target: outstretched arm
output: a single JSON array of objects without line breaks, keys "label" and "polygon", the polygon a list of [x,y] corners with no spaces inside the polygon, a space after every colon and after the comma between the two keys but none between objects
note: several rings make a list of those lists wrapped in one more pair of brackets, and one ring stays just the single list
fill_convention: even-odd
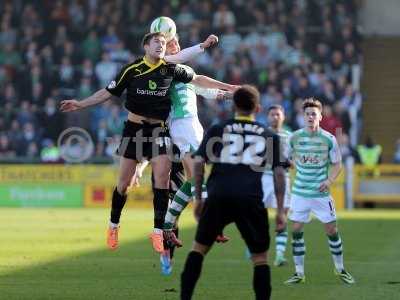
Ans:
[{"label": "outstretched arm", "polygon": [[198,87],[200,86],[195,86],[195,93],[205,98],[205,99],[214,100],[224,100],[231,99],[233,95],[233,92],[230,92],[218,89],[208,88]]},{"label": "outstretched arm", "polygon": [[227,84],[203,75],[194,75],[192,81],[190,82],[201,87],[208,88],[221,89],[233,92],[240,87],[239,86]]},{"label": "outstretched arm", "polygon": [[92,95],[88,97],[83,100],[79,101],[75,99],[61,101],[60,111],[64,112],[68,112],[80,110],[85,108],[99,104],[109,100],[116,96],[114,96],[105,89],[101,89]]},{"label": "outstretched arm", "polygon": [[218,37],[214,35],[210,35],[204,42],[188,48],[186,48],[182,50],[176,54],[172,55],[166,55],[164,59],[169,63],[179,64],[180,63],[184,63],[193,59],[198,55],[204,52],[204,50],[208,48],[217,43],[218,43]]}]

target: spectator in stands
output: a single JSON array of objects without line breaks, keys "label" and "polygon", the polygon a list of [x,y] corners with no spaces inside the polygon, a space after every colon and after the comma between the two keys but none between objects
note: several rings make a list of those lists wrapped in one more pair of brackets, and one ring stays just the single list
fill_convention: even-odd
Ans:
[{"label": "spectator in stands", "polygon": [[52,139],[44,139],[42,145],[42,149],[40,153],[40,157],[42,162],[49,163],[53,163],[60,162],[61,159],[60,155],[60,151],[56,145],[54,143]]},{"label": "spectator in stands", "polygon": [[95,68],[95,73],[100,86],[104,87],[108,85],[113,79],[115,77],[118,70],[118,65],[110,60],[110,56],[108,53],[104,52],[102,55],[102,60],[98,63],[97,64]]},{"label": "spectator in stands", "polygon": [[28,143],[27,148],[24,153],[23,156],[24,156],[28,159],[34,160],[39,157],[39,149],[37,143],[33,141],[32,141]]},{"label": "spectator in stands", "polygon": [[394,155],[393,162],[396,164],[400,164],[400,140],[399,138],[396,142],[395,152]]},{"label": "spectator in stands", "polygon": [[321,128],[327,131],[336,136],[342,134],[343,126],[340,119],[333,113],[332,106],[328,105],[324,105],[323,108],[323,114],[322,112],[323,117],[320,123]]},{"label": "spectator in stands", "polygon": [[48,98],[45,105],[44,109],[39,114],[39,119],[41,123],[42,128],[47,128],[43,133],[43,138],[49,139],[56,142],[63,129],[63,125],[64,115],[60,113],[53,98]]},{"label": "spectator in stands", "polygon": [[322,43],[318,43],[316,50],[316,52],[314,58],[313,58],[315,62],[319,64],[324,66],[329,63],[330,58],[330,54],[328,45],[324,43],[320,42]]},{"label": "spectator in stands", "polygon": [[[357,16],[352,1],[339,1],[329,5],[322,1],[218,1],[204,0],[188,5],[185,1],[165,2],[160,6],[159,2],[152,0],[143,3],[138,7],[128,0],[114,1],[99,0],[93,1],[69,0],[44,1],[41,6],[35,1],[6,1],[0,8],[0,96],[3,105],[0,114],[6,126],[5,133],[18,156],[23,154],[14,145],[20,145],[25,124],[31,123],[38,138],[37,142],[30,144],[30,154],[38,156],[49,125],[39,120],[46,114],[52,118],[50,105],[46,104],[48,98],[58,101],[64,97],[81,98],[93,91],[106,86],[115,75],[118,65],[131,61],[141,54],[140,39],[147,30],[155,14],[171,16],[176,22],[184,45],[191,46],[201,40],[203,36],[212,32],[220,35],[220,46],[198,57],[194,63],[194,69],[220,80],[241,83],[247,82],[257,84],[263,94],[269,94],[269,87],[274,85],[275,91],[271,101],[284,104],[294,130],[303,123],[300,111],[296,109],[301,97],[316,96],[336,108],[336,102],[340,102],[349,113],[352,127],[359,121],[362,98],[359,88],[360,62],[360,38],[356,25]],[[94,137],[98,129],[100,120],[108,120],[110,104],[106,104],[93,111],[84,111],[57,122],[63,128],[71,125],[88,126]],[[220,103],[203,101],[199,108],[199,115],[206,126],[230,115],[230,106],[228,102]],[[161,7],[157,13],[153,9],[155,4]]]},{"label": "spectator in stands", "polygon": [[341,104],[342,103],[345,108],[349,109],[353,106],[355,108],[357,112],[361,109],[362,101],[362,97],[360,93],[353,90],[352,84],[348,84],[346,87],[344,95],[340,100]]},{"label": "spectator in stands", "polygon": [[21,104],[20,108],[17,113],[16,116],[16,120],[23,126],[28,123],[32,123],[30,124],[36,123],[36,118],[31,109],[31,106],[28,101],[23,101]]},{"label": "spectator in stands", "polygon": [[346,64],[350,66],[354,65],[359,64],[359,56],[357,52],[356,51],[354,43],[350,42],[346,43],[344,51],[344,57],[343,59]]},{"label": "spectator in stands", "polygon": [[0,51],[0,64],[6,66],[4,67],[8,68],[9,72],[13,73],[13,74],[18,71],[18,67],[20,66],[22,62],[22,58],[19,52],[15,49],[14,44],[5,44],[2,51]]},{"label": "spectator in stands", "polygon": [[305,99],[314,96],[314,91],[312,87],[309,82],[308,78],[302,76],[301,78],[300,76],[299,84],[298,88],[294,90],[294,96],[297,98],[301,98]]},{"label": "spectator in stands", "polygon": [[5,45],[14,45],[16,44],[17,36],[17,32],[15,28],[11,27],[11,23],[6,20],[3,20],[1,24],[0,37],[0,44],[4,46]]},{"label": "spectator in stands", "polygon": [[327,104],[332,105],[336,100],[335,90],[334,87],[333,83],[329,80],[325,80],[323,84],[322,92],[320,96],[319,97],[321,100],[323,104]]},{"label": "spectator in stands", "polygon": [[360,160],[361,164],[366,167],[366,175],[379,176],[379,171],[376,166],[382,162],[382,145],[376,144],[370,136],[366,136],[365,144],[357,146],[357,150]]},{"label": "spectator in stands", "polygon": [[4,159],[8,159],[13,158],[16,156],[16,152],[11,143],[8,136],[4,134],[0,134],[0,160]]},{"label": "spectator in stands", "polygon": [[72,98],[75,93],[75,80],[76,76],[74,67],[71,63],[71,61],[69,57],[68,56],[64,56],[61,61],[61,65],[59,67],[58,76],[58,80],[59,84],[58,85],[60,88],[60,92],[63,98]]},{"label": "spectator in stands", "polygon": [[183,4],[175,20],[177,24],[180,28],[188,27],[192,25],[195,20],[195,19],[191,10],[190,6],[187,4]]},{"label": "spectator in stands", "polygon": [[125,48],[125,45],[123,41],[119,41],[113,48],[110,52],[109,51],[111,61],[122,65],[126,64],[130,61],[132,60],[130,51]]},{"label": "spectator in stands", "polygon": [[218,29],[222,29],[226,27],[234,27],[236,23],[236,19],[235,16],[232,11],[229,10],[227,4],[223,3],[220,3],[217,10],[214,14],[213,19],[213,27],[217,28]]},{"label": "spectator in stands", "polygon": [[344,105],[340,102],[336,102],[333,106],[333,115],[336,116],[339,121],[339,124],[341,124],[341,128],[344,134],[349,134],[351,126],[351,121],[349,112]]},{"label": "spectator in stands", "polygon": [[89,59],[94,63],[98,61],[101,56],[102,51],[101,50],[101,43],[99,39],[95,30],[91,30],[86,38],[81,45],[81,50],[83,54],[83,57]]},{"label": "spectator in stands", "polygon": [[350,144],[349,138],[347,134],[344,133],[342,134],[337,135],[337,141],[339,146],[343,161],[347,161],[345,160],[350,157],[353,158],[355,163],[359,163],[359,157],[357,152]]},{"label": "spectator in stands", "polygon": [[40,140],[40,137],[38,133],[35,128],[33,123],[27,122],[29,123],[24,124],[23,127],[22,139],[21,139],[20,143],[17,148],[17,153],[28,154],[29,147],[32,143],[36,144],[36,148],[38,148],[37,145]]},{"label": "spectator in stands", "polygon": [[223,51],[226,55],[230,55],[234,53],[242,41],[241,36],[236,32],[234,27],[232,25],[228,25],[230,26],[227,26],[225,32],[221,35],[220,42],[220,46]]},{"label": "spectator in stands", "polygon": [[295,100],[294,105],[294,112],[290,121],[290,127],[294,130],[296,130],[300,128],[303,128],[305,124],[304,121],[304,114],[302,106],[303,101],[304,100],[299,98]]},{"label": "spectator in stands", "polygon": [[347,77],[349,73],[349,69],[348,65],[345,64],[343,60],[343,56],[341,52],[339,51],[334,51],[332,55],[332,58],[330,64],[328,64],[326,68],[326,72],[329,78],[336,81],[338,78],[342,76]]},{"label": "spectator in stands", "polygon": [[109,52],[115,49],[118,43],[119,45],[120,41],[116,31],[116,27],[112,25],[111,25],[107,27],[107,31],[106,35],[101,39],[102,48],[104,50],[102,51]]},{"label": "spectator in stands", "polygon": [[[9,83],[8,82],[5,86],[3,95],[1,95],[5,102],[6,103],[16,104],[18,101],[18,96],[13,84]],[[1,90],[0,92],[1,94]]]}]

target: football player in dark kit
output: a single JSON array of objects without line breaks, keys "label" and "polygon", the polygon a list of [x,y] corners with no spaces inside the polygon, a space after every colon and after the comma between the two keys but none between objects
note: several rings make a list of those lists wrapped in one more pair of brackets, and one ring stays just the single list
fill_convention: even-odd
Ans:
[{"label": "football player in dark kit", "polygon": [[197,75],[191,70],[182,65],[168,64],[164,60],[166,48],[166,40],[163,33],[147,33],[143,39],[143,47],[146,54],[132,63],[124,66],[115,79],[104,89],[100,90],[91,96],[81,101],[73,100],[65,100],[61,102],[61,110],[65,112],[77,110],[102,103],[115,97],[120,97],[125,89],[127,92],[125,106],[129,113],[123,132],[123,137],[117,153],[121,156],[118,182],[112,196],[112,203],[110,223],[107,238],[108,247],[112,250],[118,248],[118,232],[121,213],[126,201],[126,191],[136,170],[136,165],[144,159],[150,160],[154,177],[154,196],[153,200],[154,212],[154,229],[150,237],[155,250],[160,253],[164,252],[162,228],[169,198],[169,174],[171,166],[171,162],[167,154],[170,141],[168,129],[165,123],[170,111],[171,103],[169,95],[169,87],[173,80],[185,83],[191,82],[209,88],[227,89],[231,86],[201,75]]},{"label": "football player in dark kit", "polygon": [[[270,299],[271,289],[270,269],[267,262],[267,252],[270,240],[269,234],[268,217],[262,201],[263,195],[261,178],[266,168],[273,168],[275,190],[278,206],[276,221],[278,230],[283,229],[286,223],[283,205],[285,186],[285,170],[288,166],[287,162],[281,155],[279,137],[264,126],[254,121],[254,117],[260,108],[258,91],[254,87],[246,85],[238,89],[233,95],[235,118],[214,126],[209,130],[195,155],[195,216],[199,221],[192,251],[188,255],[181,277],[181,300],[191,300],[196,283],[200,276],[203,260],[213,244],[217,235],[230,223],[235,223],[250,252],[254,267],[253,286],[257,300]],[[203,202],[201,191],[201,186],[204,176],[204,163],[212,163],[212,170],[207,182],[208,198]]]}]

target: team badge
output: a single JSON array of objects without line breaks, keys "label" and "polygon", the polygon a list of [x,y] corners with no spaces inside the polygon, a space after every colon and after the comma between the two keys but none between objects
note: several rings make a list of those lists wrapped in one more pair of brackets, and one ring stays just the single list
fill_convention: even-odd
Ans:
[{"label": "team badge", "polygon": [[162,67],[161,69],[160,67],[160,74],[164,76],[165,75],[167,74],[167,68],[166,67]]}]

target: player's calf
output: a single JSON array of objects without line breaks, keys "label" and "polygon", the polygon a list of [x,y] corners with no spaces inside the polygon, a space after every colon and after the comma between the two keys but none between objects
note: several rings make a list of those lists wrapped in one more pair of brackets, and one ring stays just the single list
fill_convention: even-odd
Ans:
[{"label": "player's calf", "polygon": [[270,268],[267,262],[267,252],[260,253],[251,253],[251,259],[254,265],[253,276],[253,288],[257,299],[263,300],[270,299],[271,291],[271,275]]},{"label": "player's calf", "polygon": [[110,250],[116,250],[118,247],[118,240],[119,226],[120,218],[122,211],[123,208],[126,202],[127,196],[123,195],[118,192],[117,188],[115,188],[113,192],[112,199],[112,204],[110,220],[110,224],[107,233],[107,245]]}]

